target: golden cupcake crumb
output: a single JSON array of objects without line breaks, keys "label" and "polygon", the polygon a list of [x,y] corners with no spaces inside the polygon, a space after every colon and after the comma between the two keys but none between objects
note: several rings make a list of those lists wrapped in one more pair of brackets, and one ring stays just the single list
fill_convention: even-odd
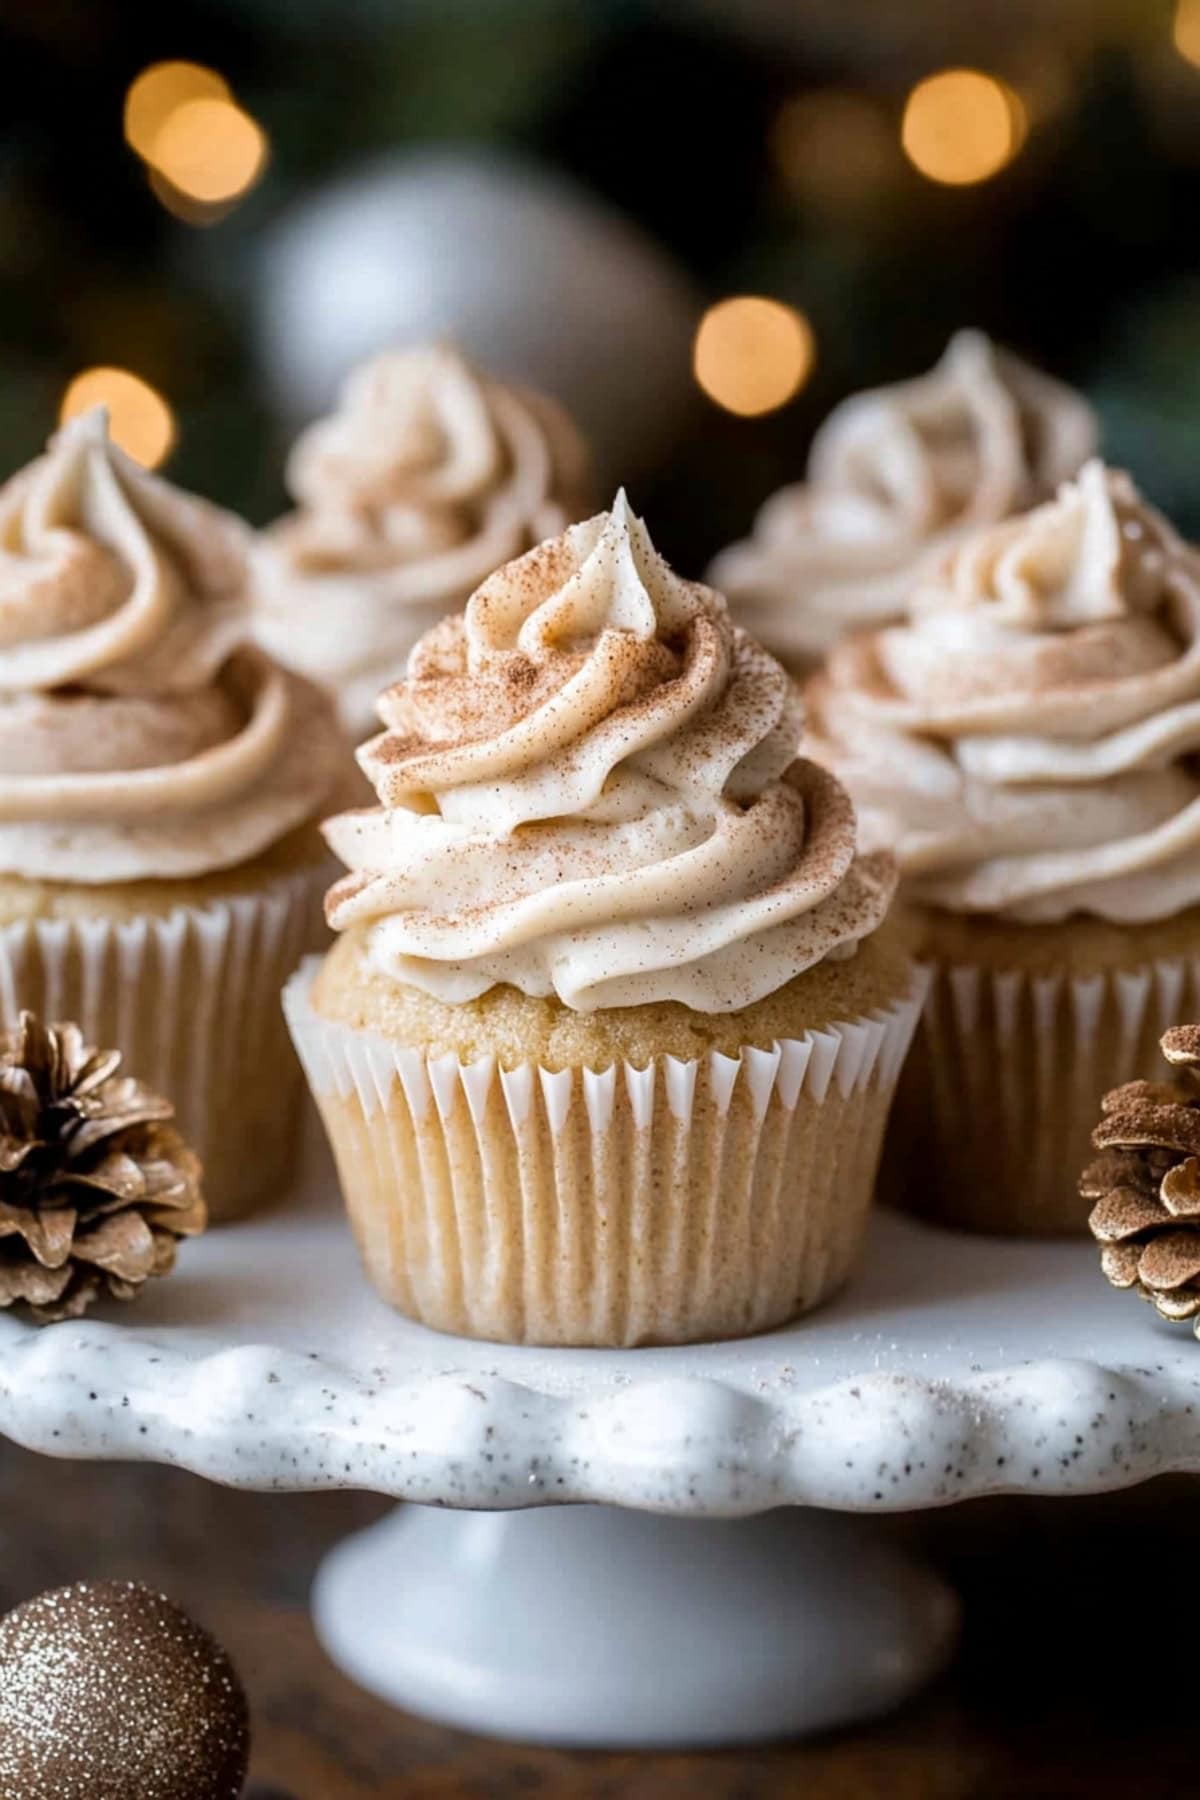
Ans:
[{"label": "golden cupcake crumb", "polygon": [[1130,970],[1160,961],[1194,956],[1200,948],[1200,909],[1199,905],[1169,918],[1136,925],[1114,923],[1093,916],[1075,915],[1060,922],[1024,924],[987,915],[958,913],[936,908],[914,909],[916,955],[946,965],[1070,977]]},{"label": "golden cupcake crumb", "polygon": [[314,984],[312,1003],[319,1015],[359,1029],[373,1031],[432,1056],[451,1053],[466,1063],[494,1054],[505,1068],[532,1061],[545,1068],[604,1067],[619,1059],[641,1067],[662,1054],[692,1060],[716,1051],[735,1056],[746,1046],[759,1047],[893,1004],[911,986],[911,924],[903,915],[889,919],[846,960],[820,963],[762,1000],[737,1011],[706,1015],[674,1001],[577,1013],[554,997],[532,998],[509,986],[494,987],[470,1002],[449,1003],[373,970],[365,950],[366,928],[355,928],[342,935],[331,948]]}]

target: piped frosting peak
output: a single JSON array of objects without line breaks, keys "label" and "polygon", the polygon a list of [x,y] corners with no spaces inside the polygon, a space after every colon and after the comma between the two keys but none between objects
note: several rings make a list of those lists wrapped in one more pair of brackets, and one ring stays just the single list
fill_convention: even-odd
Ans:
[{"label": "piped frosting peak", "polygon": [[1119,922],[1166,917],[1200,901],[1200,560],[1122,474],[1093,461],[1048,504],[975,534],[928,569],[914,592],[908,621],[839,644],[810,690],[812,750],[847,781],[863,814],[865,834],[895,844],[914,896],[955,909],[1039,922],[1085,912]]},{"label": "piped frosting peak", "polygon": [[367,728],[375,693],[400,675],[411,644],[445,612],[454,609],[497,567],[577,517],[587,482],[586,460],[579,438],[561,410],[544,397],[487,378],[447,344],[387,351],[350,374],[335,411],[300,435],[288,462],[288,483],[298,508],[265,534],[254,551],[255,589],[260,634],[268,649],[336,692],[347,725],[360,734]]},{"label": "piped frosting peak", "polygon": [[407,677],[379,701],[385,730],[359,752],[381,805],[330,822],[329,841],[351,872],[330,894],[329,916],[335,928],[367,927],[373,959],[394,977],[457,1001],[505,981],[538,996],[552,993],[579,1010],[672,998],[709,1012],[735,1009],[767,994],[826,956],[846,955],[882,919],[895,881],[890,858],[856,856],[853,814],[843,791],[821,770],[795,759],[802,721],[795,692],[778,663],[734,626],[719,594],[676,576],[654,548],[644,526],[620,494],[611,512],[575,526],[498,571],[474,594],[465,611],[436,627],[413,650]]},{"label": "piped frosting peak", "polygon": [[231,516],[147,473],[112,444],[100,410],[66,424],[44,454],[0,489],[0,871],[91,883],[198,874],[250,859],[320,808],[336,765],[338,734],[321,698],[247,645],[246,528]]},{"label": "piped frosting peak", "polygon": [[763,506],[751,537],[721,554],[710,573],[746,624],[781,654],[802,660],[819,656],[847,630],[902,617],[922,565],[976,527],[996,523],[1049,496],[1091,456],[1097,441],[1096,419],[1084,399],[972,331],[960,331],[933,370],[915,379],[854,395],[836,408],[814,438],[806,482],[784,488]]}]

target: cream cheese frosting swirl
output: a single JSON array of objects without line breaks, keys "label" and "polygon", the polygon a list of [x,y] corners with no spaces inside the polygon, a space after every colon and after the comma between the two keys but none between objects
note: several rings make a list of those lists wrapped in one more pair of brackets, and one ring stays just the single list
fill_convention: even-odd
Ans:
[{"label": "cream cheese frosting swirl", "polygon": [[1140,498],[1128,477],[1091,461],[1054,501],[972,536],[942,558],[913,592],[908,623],[846,640],[812,685],[811,750],[846,779],[862,817],[864,838],[895,844],[909,893],[934,905],[1032,922],[1059,920],[1082,912],[1120,923],[1164,918],[1200,901],[1200,557]]},{"label": "cream cheese frosting swirl", "polygon": [[249,860],[320,809],[336,771],[339,734],[323,697],[247,644],[246,528],[229,515],[150,476],[108,440],[105,414],[99,409],[63,427],[44,455],[0,488],[0,872],[88,884],[197,875]]},{"label": "cream cheese frosting swirl", "polygon": [[485,378],[448,345],[387,352],[351,373],[336,412],[301,434],[289,458],[287,479],[298,508],[263,535],[253,556],[259,638],[274,655],[334,691],[347,729],[361,737],[372,727],[376,693],[401,676],[411,645],[446,612],[462,605],[480,581],[511,558],[561,529],[585,509],[586,459],[578,434],[556,404],[539,395]]},{"label": "cream cheese frosting swirl", "polygon": [[610,512],[578,525],[500,570],[476,591],[464,612],[430,631],[411,655],[407,679],[382,697],[378,707],[386,729],[358,753],[382,804],[331,820],[327,839],[352,872],[331,890],[327,911],[333,928],[366,927],[369,958],[378,970],[453,1003],[506,983],[581,1011],[671,999],[712,1014],[747,1006],[824,958],[846,956],[881,922],[895,885],[895,865],[889,855],[858,856],[850,799],[828,773],[795,757],[802,724],[798,694],[780,666],[732,622],[718,593],[673,575],[621,494]]},{"label": "cream cheese frosting swirl", "polygon": [[854,395],[836,408],[814,438],[806,482],[782,489],[762,507],[750,538],[725,550],[714,562],[709,578],[728,595],[736,616],[778,654],[796,663],[819,658],[848,628],[890,621],[901,615],[920,561],[972,527],[997,522],[1053,494],[1094,451],[1098,435],[1094,415],[1084,398],[999,348],[978,331],[961,331],[953,337],[939,364],[917,379]]}]

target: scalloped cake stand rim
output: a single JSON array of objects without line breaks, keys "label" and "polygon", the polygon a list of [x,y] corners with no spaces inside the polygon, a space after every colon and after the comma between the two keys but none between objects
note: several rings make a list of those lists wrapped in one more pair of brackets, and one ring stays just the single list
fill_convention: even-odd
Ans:
[{"label": "scalloped cake stand rim", "polygon": [[442,1337],[397,1318],[366,1289],[321,1157],[289,1206],[183,1247],[180,1272],[129,1309],[41,1330],[0,1316],[0,1432],[31,1448],[61,1457],[160,1460],[230,1485],[281,1490],[342,1487],[450,1506],[500,1509],[564,1501],[597,1501],[678,1514],[733,1516],[793,1503],[843,1510],[911,1510],[993,1492],[1082,1493],[1127,1485],[1163,1472],[1200,1470],[1200,1343],[1102,1282],[1091,1245],[1018,1243],[962,1237],[883,1213],[876,1221],[861,1271],[842,1296],[808,1320],[753,1340],[680,1349],[613,1352],[523,1350]]}]

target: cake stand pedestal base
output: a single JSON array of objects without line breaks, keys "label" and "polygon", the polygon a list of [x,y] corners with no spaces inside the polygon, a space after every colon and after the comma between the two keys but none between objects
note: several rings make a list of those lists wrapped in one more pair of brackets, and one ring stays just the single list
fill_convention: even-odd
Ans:
[{"label": "cake stand pedestal base", "polygon": [[957,1604],[942,1582],[852,1517],[794,1508],[739,1520],[678,1518],[594,1505],[501,1512],[453,1512],[408,1504],[334,1550],[319,1571],[313,1600],[317,1629],[330,1656],[361,1685],[401,1708],[480,1733],[545,1744],[603,1748],[706,1747],[805,1734],[885,1712],[919,1688],[943,1666],[955,1637]]}]

